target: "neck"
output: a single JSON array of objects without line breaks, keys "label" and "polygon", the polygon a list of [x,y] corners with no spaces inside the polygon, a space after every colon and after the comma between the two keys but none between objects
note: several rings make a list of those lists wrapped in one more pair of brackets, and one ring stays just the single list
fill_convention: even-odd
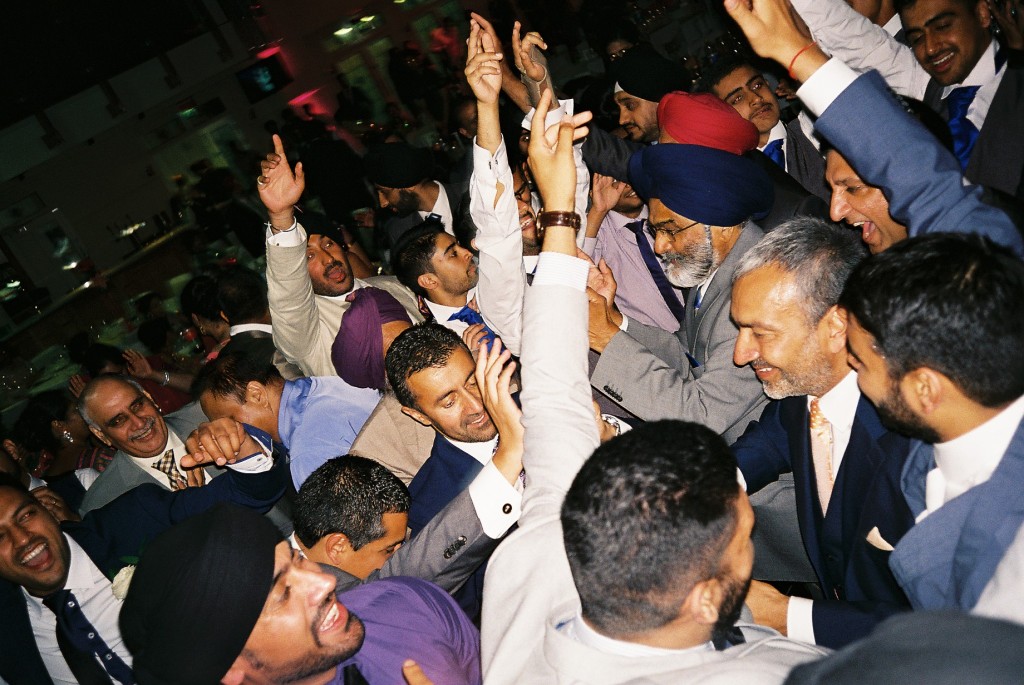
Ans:
[{"label": "neck", "polygon": [[419,199],[419,210],[427,212],[432,210],[436,202],[440,192],[440,188],[438,184],[432,180],[428,180],[418,186],[415,192]]},{"label": "neck", "polygon": [[711,638],[711,633],[708,628],[688,622],[684,622],[678,618],[659,628],[646,631],[618,635],[609,633],[599,629],[584,617],[583,619],[592,629],[610,639],[662,649],[671,650],[683,650],[698,647],[707,643]]},{"label": "neck", "polygon": [[767,131],[767,132],[759,134],[758,144],[758,148],[763,148],[769,141],[771,130]]},{"label": "neck", "polygon": [[970,401],[963,401],[945,410],[941,416],[936,416],[934,421],[936,431],[940,438],[940,442],[949,442],[977,428],[990,420],[1006,409],[1012,403],[1007,403],[994,407],[985,407]]},{"label": "neck", "polygon": [[275,442],[281,442],[279,428],[279,422],[284,384],[284,380],[276,383],[270,383],[266,386],[270,408],[270,415],[267,421],[268,426],[258,426],[271,435]]},{"label": "neck", "polygon": [[460,294],[453,294],[434,290],[429,293],[427,299],[432,303],[443,306],[460,308],[464,306],[468,303],[468,291]]},{"label": "neck", "polygon": [[251,319],[233,322],[229,325],[235,326],[253,324],[268,325],[272,324],[271,316],[269,311],[259,317]]}]

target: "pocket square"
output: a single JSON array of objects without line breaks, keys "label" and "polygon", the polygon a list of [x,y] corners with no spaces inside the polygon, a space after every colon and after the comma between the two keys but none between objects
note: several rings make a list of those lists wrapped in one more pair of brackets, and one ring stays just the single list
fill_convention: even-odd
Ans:
[{"label": "pocket square", "polygon": [[877,526],[872,528],[866,537],[866,541],[874,547],[883,551],[889,552],[893,551],[894,547],[882,537]]}]

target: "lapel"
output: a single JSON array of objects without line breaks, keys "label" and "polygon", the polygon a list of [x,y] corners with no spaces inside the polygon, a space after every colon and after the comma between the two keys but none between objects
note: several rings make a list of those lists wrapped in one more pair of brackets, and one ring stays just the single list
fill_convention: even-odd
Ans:
[{"label": "lapel", "polygon": [[994,95],[983,125],[976,141],[964,175],[973,182],[993,187],[1011,195],[1016,194],[1024,171],[1022,161],[1024,157],[1024,129],[1021,125],[1021,109],[1024,104],[1024,70],[1007,65],[999,86]]},{"label": "lapel", "polygon": [[794,481],[798,523],[808,557],[819,580],[826,577],[819,535],[822,522],[822,515],[817,493],[817,488],[810,449],[809,416],[806,396],[798,396],[780,400],[780,420],[787,429]]}]

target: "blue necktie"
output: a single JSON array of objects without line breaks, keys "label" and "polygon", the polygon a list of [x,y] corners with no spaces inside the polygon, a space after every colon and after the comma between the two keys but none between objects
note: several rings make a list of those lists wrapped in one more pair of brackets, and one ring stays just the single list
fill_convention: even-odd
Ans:
[{"label": "blue necktie", "polygon": [[625,227],[633,233],[641,256],[662,298],[677,321],[682,321],[685,310],[684,305],[679,301],[674,289],[664,273],[659,259],[643,233],[644,219],[626,223]]},{"label": "blue necktie", "polygon": [[786,169],[785,156],[782,146],[784,140],[780,138],[767,144],[763,150],[763,153],[769,157],[774,163],[784,170]]},{"label": "blue necktie", "polygon": [[484,324],[484,329],[486,333],[484,340],[489,348],[493,342],[496,336],[486,325],[481,315],[467,304],[467,305],[451,315],[447,321],[462,321],[469,325],[480,324]]},{"label": "blue necktie", "polygon": [[[108,674],[124,685],[135,685],[131,670],[117,654],[109,648],[82,610],[77,599],[70,590],[62,589],[43,599],[43,604],[55,614],[57,621],[58,643],[66,642],[60,646],[65,659],[78,680],[83,683],[98,683],[111,682],[104,676]],[[98,656],[100,660],[98,665],[94,656]],[[69,647],[74,654],[68,653]],[[106,674],[102,673],[105,668]]]},{"label": "blue necktie", "polygon": [[960,162],[961,169],[965,171],[979,133],[978,129],[967,117],[968,110],[980,86],[965,86],[954,89],[946,99],[949,117],[948,123],[953,139],[954,153]]}]

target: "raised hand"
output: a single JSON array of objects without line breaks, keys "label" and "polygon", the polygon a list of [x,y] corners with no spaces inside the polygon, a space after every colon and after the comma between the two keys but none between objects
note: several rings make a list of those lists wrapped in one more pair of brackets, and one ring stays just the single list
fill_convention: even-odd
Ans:
[{"label": "raised hand", "polygon": [[476,19],[472,19],[470,34],[468,41],[467,62],[465,73],[469,85],[479,102],[489,104],[496,104],[501,91],[501,85],[502,79],[500,62],[503,56],[490,33],[482,29],[481,25]]},{"label": "raised hand", "polygon": [[281,139],[278,135],[273,134],[274,151],[261,161],[261,175],[256,179],[261,200],[266,207],[276,228],[287,230],[288,226],[278,226],[273,219],[288,217],[289,225],[294,206],[300,199],[305,187],[304,174],[301,162],[296,165],[293,171],[287,160]]},{"label": "raised hand", "polygon": [[617,205],[628,185],[609,176],[594,173],[591,188],[591,212],[605,215]]},{"label": "raised hand", "polygon": [[[790,70],[790,75],[802,82],[828,59],[817,47],[808,49],[812,39],[805,25],[788,0],[724,0],[725,9],[741,28],[753,48],[760,56],[772,59]],[[801,69],[795,70],[798,63]],[[813,69],[806,69],[813,64]]]},{"label": "raised hand", "polygon": [[1024,50],[1024,10],[1021,6],[1020,0],[1004,0],[1000,2],[993,2],[993,0],[987,0],[990,13],[996,21],[1006,40],[1007,47],[1013,50]]},{"label": "raised hand", "polygon": [[137,378],[144,379],[151,379],[153,370],[148,360],[140,353],[134,349],[128,348],[123,352],[122,356],[125,361],[127,370],[129,374]]},{"label": "raised hand", "polygon": [[483,405],[488,412],[500,436],[498,448],[493,458],[494,464],[511,483],[517,478],[522,469],[523,439],[524,431],[521,421],[522,412],[511,397],[510,386],[511,378],[516,366],[515,362],[510,361],[511,353],[503,349],[500,340],[494,340],[489,349],[485,344],[481,344],[478,349],[475,377]]},{"label": "raised hand", "polygon": [[551,106],[552,95],[550,90],[545,90],[538,104],[532,120],[528,163],[534,179],[542,197],[545,209],[551,211],[574,211],[576,171],[573,153],[573,142],[586,136],[589,131],[585,125],[593,116],[587,111],[571,116],[565,115],[560,123],[549,127],[545,131],[545,121]]},{"label": "raised hand", "polygon": [[546,50],[547,46],[540,34],[534,31],[528,33],[520,39],[521,27],[520,21],[514,23],[512,38],[513,54],[517,69],[533,81],[542,81],[546,75],[546,67],[534,60],[533,47]]}]

